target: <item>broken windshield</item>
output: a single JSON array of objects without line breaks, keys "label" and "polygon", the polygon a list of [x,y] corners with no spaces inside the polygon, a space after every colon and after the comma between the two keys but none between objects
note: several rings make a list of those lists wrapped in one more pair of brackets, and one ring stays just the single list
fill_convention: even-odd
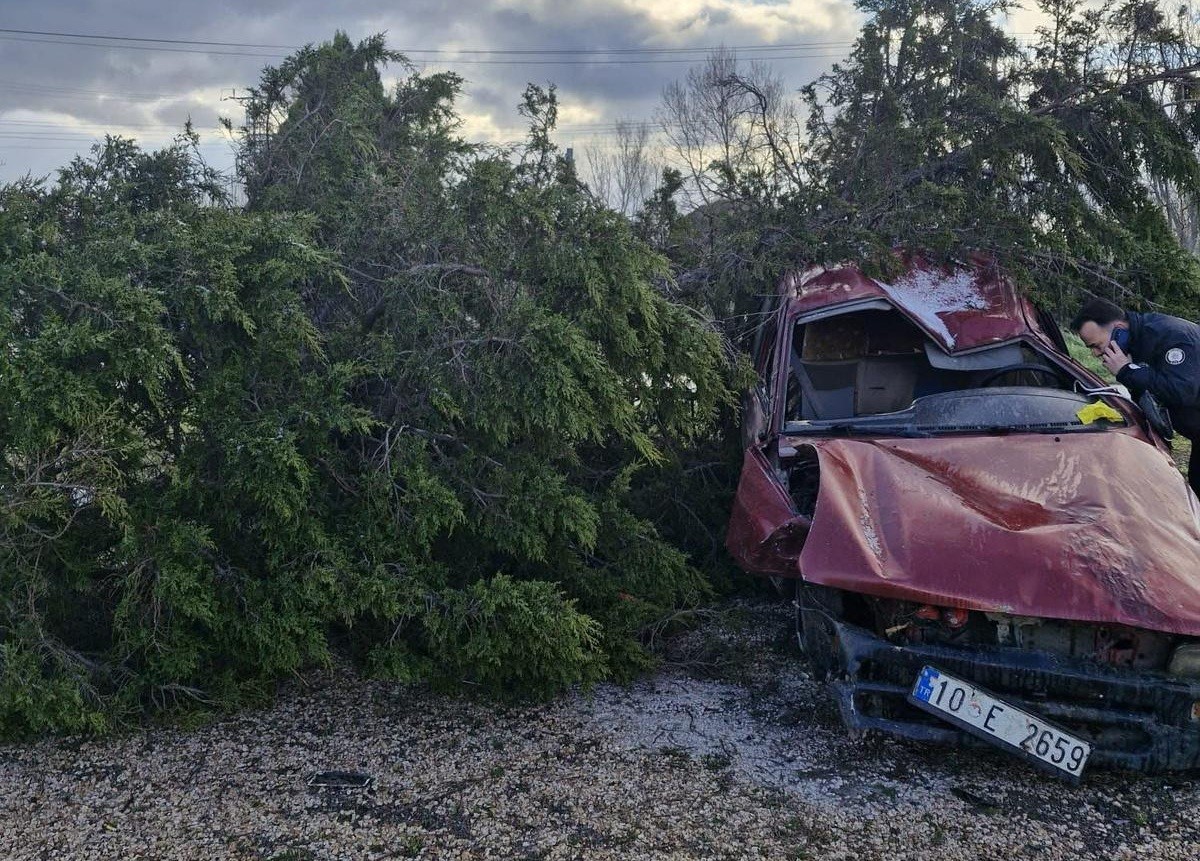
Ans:
[{"label": "broken windshield", "polygon": [[1016,341],[961,355],[947,354],[899,312],[876,307],[795,323],[785,359],[784,432],[863,433],[889,433],[909,435],[963,431],[1031,431],[1098,430],[1125,423],[1118,417],[1085,424],[1076,414],[1094,399],[1074,393],[1075,379],[1028,344]]}]

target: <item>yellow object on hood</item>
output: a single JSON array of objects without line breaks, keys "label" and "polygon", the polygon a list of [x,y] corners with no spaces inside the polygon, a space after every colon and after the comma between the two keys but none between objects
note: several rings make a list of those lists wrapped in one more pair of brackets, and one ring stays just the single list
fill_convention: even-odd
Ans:
[{"label": "yellow object on hood", "polygon": [[1077,416],[1085,425],[1089,425],[1099,420],[1106,420],[1114,422],[1123,422],[1123,415],[1103,401],[1099,400],[1083,407],[1077,412]]}]

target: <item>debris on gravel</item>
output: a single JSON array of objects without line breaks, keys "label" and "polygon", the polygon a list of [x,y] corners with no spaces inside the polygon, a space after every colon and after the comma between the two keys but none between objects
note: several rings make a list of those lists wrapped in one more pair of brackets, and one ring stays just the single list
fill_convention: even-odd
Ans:
[{"label": "debris on gravel", "polygon": [[687,634],[660,673],[625,688],[609,685],[539,706],[516,707],[435,695],[423,689],[363,679],[343,669],[308,691],[287,691],[271,709],[230,717],[198,730],[152,728],[109,740],[63,739],[0,746],[0,857],[11,859],[487,859],[940,859],[1152,859],[1194,861],[1200,857],[1200,776],[1149,777],[1096,770],[1074,788],[996,752],[924,746],[884,737],[848,738],[823,688],[812,681],[787,637],[789,614],[772,605],[736,607],[736,625]]}]

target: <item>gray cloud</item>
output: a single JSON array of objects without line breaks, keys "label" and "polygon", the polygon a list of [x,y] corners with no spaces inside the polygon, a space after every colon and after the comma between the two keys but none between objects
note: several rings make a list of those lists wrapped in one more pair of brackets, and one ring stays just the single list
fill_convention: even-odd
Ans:
[{"label": "gray cloud", "polygon": [[[468,121],[466,134],[511,139],[522,128],[515,107],[527,81],[556,82],[560,96],[563,144],[580,146],[594,139],[594,128],[624,118],[649,119],[665,84],[686,74],[688,63],[645,63],[642,55],[630,55],[615,63],[584,54],[459,56],[459,63],[425,52],[431,49],[520,50],[534,48],[574,52],[599,49],[664,47],[681,48],[839,41],[843,45],[854,37],[858,20],[849,0],[781,0],[777,2],[737,2],[730,0],[586,0],[564,5],[547,0],[465,0],[451,5],[438,0],[367,0],[333,5],[323,0],[256,0],[174,4],[144,0],[67,0],[39,6],[28,3],[4,17],[7,28],[292,46],[326,40],[339,28],[355,39],[386,30],[390,46],[410,52],[411,61],[428,70],[452,69],[468,80],[461,108]],[[229,146],[215,130],[218,115],[239,119],[241,109],[227,96],[256,82],[264,65],[278,61],[287,50],[267,48],[212,48],[221,54],[137,50],[17,41],[0,36],[0,180],[47,173],[87,146],[88,136],[111,130],[138,136],[148,147],[166,142],[189,116],[204,136],[205,153],[220,167],[230,164]],[[815,77],[834,60],[827,48],[785,50],[771,65],[795,88]],[[467,60],[504,60],[500,63],[461,62]]]}]

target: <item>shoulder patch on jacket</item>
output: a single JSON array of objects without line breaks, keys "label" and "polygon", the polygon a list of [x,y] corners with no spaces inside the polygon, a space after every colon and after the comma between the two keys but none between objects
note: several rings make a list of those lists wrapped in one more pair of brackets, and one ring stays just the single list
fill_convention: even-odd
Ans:
[{"label": "shoulder patch on jacket", "polygon": [[1182,348],[1175,347],[1166,351],[1164,358],[1167,363],[1173,365],[1179,365],[1185,360],[1185,354]]}]

